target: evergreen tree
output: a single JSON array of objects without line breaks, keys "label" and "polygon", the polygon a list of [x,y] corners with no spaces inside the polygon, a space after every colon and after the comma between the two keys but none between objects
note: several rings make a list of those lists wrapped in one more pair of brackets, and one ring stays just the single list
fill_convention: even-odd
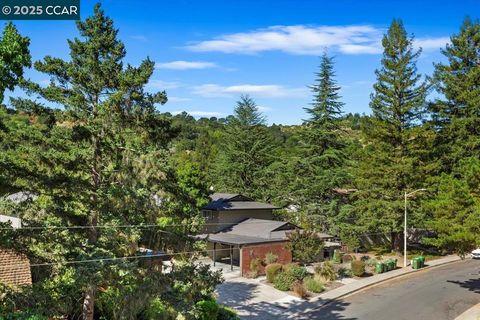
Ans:
[{"label": "evergreen tree", "polygon": [[30,39],[28,37],[24,37],[19,34],[15,26],[11,22],[6,24],[3,30],[1,39],[0,40],[0,104],[4,99],[4,94],[6,89],[10,90],[14,90],[14,87],[22,80],[24,68],[31,66],[31,58],[29,50]]},{"label": "evergreen tree", "polygon": [[[1,245],[8,248],[22,244],[21,252],[25,252],[33,263],[50,263],[45,268],[33,268],[35,283],[28,299],[17,294],[25,310],[32,309],[47,317],[77,317],[81,314],[83,319],[104,318],[138,318],[156,298],[182,314],[188,313],[196,302],[211,295],[219,277],[202,268],[177,256],[178,266],[167,275],[149,266],[145,259],[117,259],[122,257],[139,255],[138,246],[168,252],[189,251],[193,245],[186,235],[197,230],[201,221],[197,208],[205,203],[205,193],[200,189],[192,169],[179,170],[178,177],[169,165],[170,123],[156,111],[155,105],[166,103],[166,92],[148,93],[143,90],[154,70],[154,62],[148,59],[141,62],[138,67],[122,64],[126,53],[111,20],[97,4],[93,16],[77,23],[81,38],[69,41],[70,59],[64,60],[48,56],[34,64],[37,70],[50,76],[50,86],[44,87],[29,81],[25,83],[26,88],[49,102],[61,105],[65,111],[56,111],[54,120],[40,124],[39,112],[48,109],[31,100],[17,99],[12,101],[19,115],[11,118],[0,113],[14,141],[20,141],[18,145],[3,145],[1,158],[14,159],[15,171],[11,184],[15,188],[35,192],[39,198],[19,212],[26,225],[40,227],[34,232],[13,231],[13,237],[20,241],[3,241]],[[110,257],[110,261],[68,264],[69,261],[104,259]],[[122,225],[157,224],[158,228],[126,227]],[[69,226],[83,226],[80,228],[62,229]]]},{"label": "evergreen tree", "polygon": [[479,222],[480,202],[479,181],[480,165],[478,160],[480,156],[480,122],[479,118],[480,106],[480,23],[466,18],[463,23],[458,34],[452,36],[451,41],[442,52],[447,59],[446,63],[435,64],[434,84],[443,97],[430,104],[430,109],[432,113],[432,122],[438,132],[435,147],[432,151],[432,158],[440,160],[441,175],[433,185],[437,186],[435,195],[426,205],[425,212],[431,215],[429,225],[436,233],[436,237],[428,241],[441,248],[454,251],[462,256],[479,243]]},{"label": "evergreen tree", "polygon": [[431,106],[434,124],[439,132],[437,143],[438,147],[436,157],[442,158],[443,169],[449,173],[463,157],[480,157],[480,122],[479,118],[480,106],[480,23],[466,18],[458,34],[452,36],[451,41],[442,52],[447,59],[447,63],[440,63],[435,65],[434,83],[438,92],[442,94],[445,99],[437,99]]},{"label": "evergreen tree", "polygon": [[260,113],[254,100],[248,96],[242,96],[238,102],[234,110],[234,117],[230,119],[226,127],[225,132],[216,162],[215,175],[217,179],[215,186],[216,190],[240,193],[258,199],[264,199],[265,191],[268,187],[269,183],[269,178],[266,173],[268,168],[273,162],[275,156],[272,136],[265,126],[265,117]]},{"label": "evergreen tree", "polygon": [[[429,142],[428,135],[422,126],[424,104],[428,88],[426,81],[421,81],[421,75],[417,74],[416,63],[421,51],[414,51],[412,44],[413,39],[408,37],[401,21],[394,20],[382,40],[384,51],[380,69],[376,70],[377,82],[375,83],[370,106],[373,112],[370,122],[362,128],[364,132],[363,149],[357,175],[357,183],[359,191],[356,195],[356,201],[355,208],[360,216],[356,220],[369,231],[376,232],[382,231],[390,235],[391,246],[398,249],[399,232],[402,228],[403,216],[403,206],[402,197],[403,193],[423,186],[425,167],[425,155],[423,151]],[[409,202],[414,205],[415,201]]]},{"label": "evergreen tree", "polygon": [[298,156],[293,162],[291,175],[298,175],[297,179],[292,180],[291,188],[295,204],[300,205],[301,211],[305,214],[309,224],[313,223],[325,231],[329,230],[334,223],[333,219],[338,211],[339,199],[336,189],[344,186],[347,182],[347,175],[345,169],[346,160],[344,152],[345,145],[342,135],[342,130],[339,124],[339,118],[342,112],[343,104],[340,100],[339,91],[340,87],[336,84],[332,58],[325,53],[321,58],[320,70],[316,75],[315,84],[310,87],[313,94],[313,100],[310,107],[305,109],[311,117],[305,121],[305,126],[301,133],[301,140],[302,148]]}]

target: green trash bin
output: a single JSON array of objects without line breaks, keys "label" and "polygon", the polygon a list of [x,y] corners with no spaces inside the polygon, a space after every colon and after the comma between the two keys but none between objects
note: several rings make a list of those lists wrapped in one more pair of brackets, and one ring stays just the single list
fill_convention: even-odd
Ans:
[{"label": "green trash bin", "polygon": [[384,272],[386,272],[390,271],[390,260],[386,260],[385,262],[384,260]]},{"label": "green trash bin", "polygon": [[412,268],[415,269],[420,269],[422,266],[422,261],[420,257],[414,257],[412,260]]},{"label": "green trash bin", "polygon": [[420,261],[420,268],[423,268],[425,265],[425,258],[424,256],[420,256],[418,257]]},{"label": "green trash bin", "polygon": [[384,272],[385,266],[382,262],[377,262],[375,266],[375,270],[377,274],[382,273]]}]

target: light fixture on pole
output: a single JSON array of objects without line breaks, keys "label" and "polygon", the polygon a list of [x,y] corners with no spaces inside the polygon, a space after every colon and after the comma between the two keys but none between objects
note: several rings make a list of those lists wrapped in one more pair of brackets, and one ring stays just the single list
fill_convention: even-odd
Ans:
[{"label": "light fixture on pole", "polygon": [[426,189],[422,188],[423,189],[418,189],[409,193],[405,192],[404,197],[405,204],[404,211],[404,267],[407,267],[407,201],[408,197],[412,196],[414,193],[422,191],[427,191]]}]

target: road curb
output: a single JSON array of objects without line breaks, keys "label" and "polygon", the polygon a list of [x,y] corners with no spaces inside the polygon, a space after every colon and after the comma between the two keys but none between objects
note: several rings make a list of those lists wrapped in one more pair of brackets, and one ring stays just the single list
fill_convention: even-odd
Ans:
[{"label": "road curb", "polygon": [[464,261],[459,258],[454,260],[448,261],[438,264],[432,266],[428,266],[428,265],[423,268],[419,269],[413,269],[409,272],[404,273],[397,275],[391,277],[374,283],[368,284],[362,287],[353,290],[347,293],[342,294],[334,298],[329,298],[331,299],[327,300],[311,309],[314,310],[318,310],[326,306],[336,300],[338,300],[365,290],[387,282],[393,280],[403,277],[411,275],[416,273],[425,271],[457,262]]}]

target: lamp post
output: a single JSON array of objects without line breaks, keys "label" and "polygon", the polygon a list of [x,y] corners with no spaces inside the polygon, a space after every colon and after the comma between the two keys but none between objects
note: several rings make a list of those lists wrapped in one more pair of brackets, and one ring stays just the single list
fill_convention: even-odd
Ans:
[{"label": "lamp post", "polygon": [[405,192],[404,197],[405,204],[404,211],[404,267],[407,267],[407,201],[408,197],[412,196],[414,193],[422,191],[426,191],[426,189],[422,188],[423,189],[418,189],[409,193]]}]

